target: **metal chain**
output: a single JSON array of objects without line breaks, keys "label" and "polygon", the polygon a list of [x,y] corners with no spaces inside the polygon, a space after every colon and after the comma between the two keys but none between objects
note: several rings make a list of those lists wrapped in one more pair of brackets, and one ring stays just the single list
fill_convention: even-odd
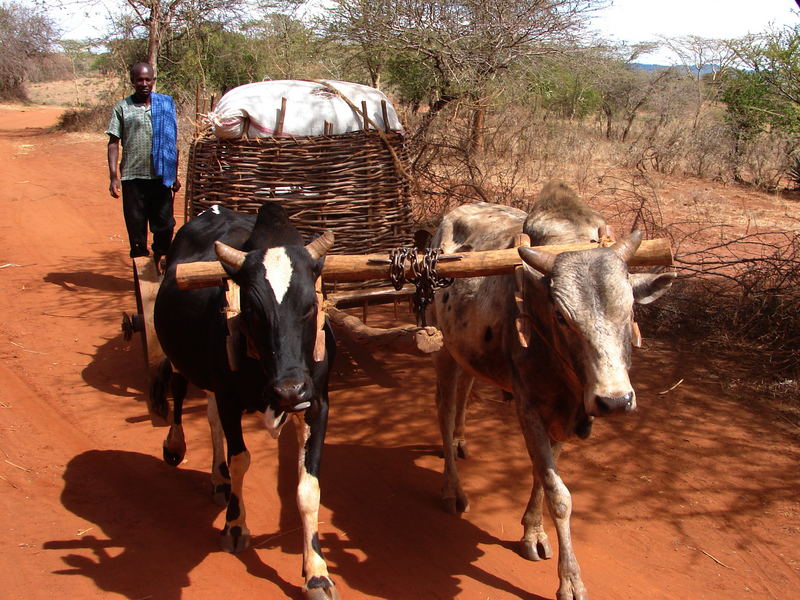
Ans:
[{"label": "metal chain", "polygon": [[390,279],[394,288],[399,291],[403,286],[405,282],[405,261],[409,254],[413,253],[416,256],[414,248],[404,247],[395,248],[390,251]]},{"label": "metal chain", "polygon": [[390,279],[395,289],[400,290],[406,281],[405,272],[405,260],[409,259],[409,267],[411,274],[409,281],[415,284],[416,288],[413,298],[414,310],[417,315],[418,325],[423,327],[427,326],[426,309],[433,301],[436,289],[447,287],[453,283],[454,278],[442,278],[437,275],[436,268],[438,257],[442,252],[440,248],[428,249],[423,256],[421,266],[418,262],[416,248],[410,247],[392,249],[390,253]]}]

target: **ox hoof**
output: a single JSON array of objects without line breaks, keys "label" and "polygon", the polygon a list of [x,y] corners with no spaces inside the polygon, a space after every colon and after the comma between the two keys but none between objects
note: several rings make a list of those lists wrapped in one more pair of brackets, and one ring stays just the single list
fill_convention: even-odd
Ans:
[{"label": "ox hoof", "polygon": [[552,550],[548,539],[546,535],[544,535],[538,539],[530,540],[523,539],[520,543],[520,553],[523,558],[532,561],[538,561],[544,559],[550,559],[552,556]]},{"label": "ox hoof", "polygon": [[580,578],[575,581],[571,580],[564,581],[557,591],[556,598],[558,600],[588,600],[588,593]]},{"label": "ox hoof", "polygon": [[185,454],[185,447],[176,451],[169,448],[165,441],[163,448],[163,458],[166,463],[171,466],[177,466],[183,461]]},{"label": "ox hoof", "polygon": [[163,457],[165,462],[172,466],[177,466],[183,461],[186,451],[186,446],[184,434],[182,426],[173,424],[170,428],[167,436],[163,443]]},{"label": "ox hoof", "polygon": [[444,508],[449,514],[456,515],[468,512],[470,507],[469,502],[465,495],[462,495],[458,497],[444,497],[442,500]]},{"label": "ox hoof", "polygon": [[212,483],[211,485],[212,501],[219,506],[226,507],[230,499],[231,489],[230,483],[224,483],[216,484]]},{"label": "ox hoof", "polygon": [[309,579],[303,589],[304,600],[339,600],[338,592],[332,581],[329,577],[316,576]]},{"label": "ox hoof", "polygon": [[243,530],[238,526],[234,526],[229,529],[226,527],[222,532],[220,538],[220,545],[221,549],[229,553],[238,553],[244,551],[249,547],[250,539],[249,531]]},{"label": "ox hoof", "polygon": [[458,458],[463,459],[469,459],[469,453],[466,441],[458,441],[456,445],[456,454]]}]

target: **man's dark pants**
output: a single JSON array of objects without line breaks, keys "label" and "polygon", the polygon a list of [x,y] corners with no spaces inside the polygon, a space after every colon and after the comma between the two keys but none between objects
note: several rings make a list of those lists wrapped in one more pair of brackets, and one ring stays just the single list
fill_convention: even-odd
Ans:
[{"label": "man's dark pants", "polygon": [[130,257],[148,256],[147,241],[147,229],[148,221],[153,235],[152,249],[155,255],[161,256],[166,255],[171,243],[175,222],[173,215],[173,195],[171,189],[164,186],[161,179],[135,179],[122,181],[123,211],[131,249]]}]

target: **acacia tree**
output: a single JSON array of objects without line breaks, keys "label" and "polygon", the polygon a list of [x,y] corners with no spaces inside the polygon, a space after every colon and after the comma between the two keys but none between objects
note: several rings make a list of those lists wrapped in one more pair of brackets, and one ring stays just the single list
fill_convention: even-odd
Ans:
[{"label": "acacia tree", "polygon": [[487,91],[510,67],[538,56],[561,52],[580,30],[589,11],[608,5],[606,0],[377,0],[371,1],[334,0],[329,13],[329,29],[348,39],[363,50],[362,54],[373,57],[403,55],[406,59],[424,65],[429,85],[430,109],[417,134],[423,134],[432,120],[450,103],[465,99],[472,102],[475,115],[470,135],[472,150],[482,147],[482,127]]},{"label": "acacia tree", "polygon": [[386,21],[389,17],[388,4],[385,0],[335,0],[329,10],[319,21],[320,27],[330,39],[343,45],[351,53],[346,59],[358,62],[368,71],[372,87],[380,88],[382,75],[388,62],[392,60],[391,52],[381,32],[387,28]]},{"label": "acacia tree", "polygon": [[735,61],[735,54],[728,43],[723,40],[710,39],[692,35],[678,38],[663,38],[663,42],[681,62],[679,68],[685,71],[687,76],[694,80],[695,106],[692,129],[692,136],[697,133],[703,107],[707,101],[714,100],[719,91],[721,78],[732,69]]},{"label": "acacia tree", "polygon": [[226,24],[241,16],[248,0],[119,0],[114,8],[109,8],[109,12],[113,14],[113,30],[108,40],[111,44],[123,42],[122,46],[130,45],[130,40],[139,40],[146,41],[143,58],[153,65],[157,73],[160,60],[165,57],[165,49],[182,40],[194,29],[208,22]]},{"label": "acacia tree", "polygon": [[[618,63],[610,66],[597,84],[601,97],[601,109],[606,119],[606,139],[616,138],[623,142],[627,140],[637,116],[652,98],[666,90],[675,77],[675,72],[668,69],[651,72],[636,70],[624,63]],[[614,125],[618,120],[620,124],[615,129]]]},{"label": "acacia tree", "polygon": [[36,9],[12,2],[0,5],[0,67],[0,98],[22,100],[26,98],[24,83],[32,59],[50,53],[58,36],[55,25],[47,16]]},{"label": "acacia tree", "polygon": [[697,80],[702,82],[704,73],[710,73],[710,83],[716,83],[722,74],[734,66],[735,54],[728,42],[724,40],[705,38],[699,36],[691,35],[677,38],[662,38],[662,42],[679,59],[680,67],[685,70],[687,74]]},{"label": "acacia tree", "polygon": [[778,29],[772,29],[757,35],[750,35],[738,40],[734,40],[729,43],[730,48],[745,69],[759,74],[769,87],[772,93],[800,107],[800,23]]},{"label": "acacia tree", "polygon": [[293,15],[279,12],[268,12],[259,19],[247,23],[243,29],[259,61],[260,73],[258,79],[267,78],[277,79],[318,78],[324,76],[323,70],[328,54],[326,40],[320,39],[312,28]]},{"label": "acacia tree", "polygon": [[741,180],[738,161],[761,135],[783,136],[783,163],[772,180],[776,181],[793,165],[800,173],[800,160],[795,156],[800,143],[800,23],[782,28],[772,28],[763,33],[729,41],[729,47],[736,57],[742,69],[727,79],[722,97],[727,107],[726,115],[735,137],[736,178]]}]

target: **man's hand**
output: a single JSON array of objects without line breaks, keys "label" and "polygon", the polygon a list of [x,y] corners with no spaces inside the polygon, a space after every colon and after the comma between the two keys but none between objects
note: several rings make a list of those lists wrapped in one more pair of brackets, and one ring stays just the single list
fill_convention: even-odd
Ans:
[{"label": "man's hand", "polygon": [[110,180],[109,191],[112,197],[119,198],[120,194],[121,185],[119,177],[111,177]]},{"label": "man's hand", "polygon": [[176,194],[181,188],[182,187],[180,181],[176,178],[174,182],[171,187],[172,191]]}]

